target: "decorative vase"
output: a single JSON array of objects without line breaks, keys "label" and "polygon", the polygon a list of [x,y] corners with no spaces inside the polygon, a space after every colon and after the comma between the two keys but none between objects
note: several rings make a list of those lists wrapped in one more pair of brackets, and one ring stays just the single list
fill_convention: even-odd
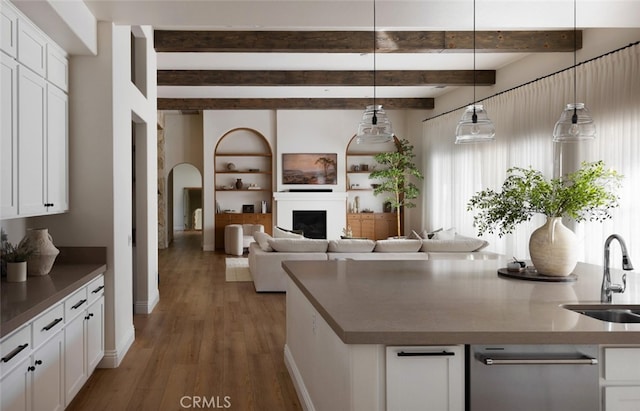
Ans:
[{"label": "decorative vase", "polygon": [[7,282],[22,282],[26,281],[27,277],[27,262],[26,261],[22,262],[7,262]]},{"label": "decorative vase", "polygon": [[567,276],[572,273],[577,263],[577,239],[574,233],[563,224],[561,217],[547,217],[546,223],[534,231],[530,237],[529,246],[530,257],[534,266],[539,274],[550,276]]},{"label": "decorative vase", "polygon": [[238,190],[243,188],[243,184],[242,179],[238,178],[236,181],[235,186],[237,190],[238,188]]},{"label": "decorative vase", "polygon": [[54,245],[51,237],[46,228],[39,228],[37,229],[28,229],[26,234],[21,243],[26,245],[34,251],[32,255],[27,260],[27,274],[31,276],[38,276],[47,275],[51,270],[59,251]]}]

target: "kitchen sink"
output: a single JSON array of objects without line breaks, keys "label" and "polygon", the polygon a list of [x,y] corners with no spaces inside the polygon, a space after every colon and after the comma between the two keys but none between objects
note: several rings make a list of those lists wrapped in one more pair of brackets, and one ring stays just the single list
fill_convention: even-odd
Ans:
[{"label": "kitchen sink", "polygon": [[603,321],[619,323],[640,323],[640,306],[636,305],[575,305],[565,304],[563,308]]}]

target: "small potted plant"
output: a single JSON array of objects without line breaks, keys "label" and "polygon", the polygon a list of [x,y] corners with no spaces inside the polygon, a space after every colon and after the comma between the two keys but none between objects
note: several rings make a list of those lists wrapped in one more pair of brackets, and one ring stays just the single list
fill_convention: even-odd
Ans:
[{"label": "small potted plant", "polygon": [[27,273],[27,259],[32,255],[33,251],[28,245],[22,244],[15,245],[8,241],[6,233],[2,230],[0,235],[1,241],[1,257],[4,271],[6,272],[8,282],[21,282],[26,281]]},{"label": "small potted plant", "polygon": [[374,170],[369,176],[370,179],[379,179],[380,183],[374,189],[374,194],[376,195],[387,192],[392,194],[385,199],[396,212],[397,238],[401,238],[401,207],[411,208],[416,206],[410,201],[418,197],[419,189],[409,178],[413,177],[422,181],[423,175],[413,161],[415,155],[413,152],[413,147],[408,140],[403,139],[396,141],[397,150],[393,152],[385,152],[377,153],[374,157],[375,161],[384,167]]},{"label": "small potted plant", "polygon": [[508,175],[502,185],[501,191],[485,189],[472,196],[467,205],[468,211],[478,211],[474,218],[474,225],[480,234],[497,232],[500,237],[513,231],[518,224],[531,219],[534,214],[544,214],[547,218],[546,223],[531,234],[529,249],[531,259],[539,274],[555,276],[567,276],[572,272],[577,262],[576,238],[574,233],[562,224],[563,216],[578,221],[603,221],[611,217],[610,210],[618,206],[618,197],[615,192],[620,187],[622,176],[614,170],[605,168],[604,161],[595,162],[583,162],[578,170],[565,176],[548,180],[541,172],[530,168],[513,167],[507,170]]}]

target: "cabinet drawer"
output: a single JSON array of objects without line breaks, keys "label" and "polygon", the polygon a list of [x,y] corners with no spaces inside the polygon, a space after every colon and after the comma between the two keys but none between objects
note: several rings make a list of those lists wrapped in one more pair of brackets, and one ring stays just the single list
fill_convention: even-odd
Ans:
[{"label": "cabinet drawer", "polygon": [[84,287],[79,290],[66,299],[64,304],[65,308],[65,321],[68,322],[76,316],[81,313],[87,308],[88,304],[87,288]]},{"label": "cabinet drawer", "polygon": [[31,341],[31,324],[29,324],[11,334],[0,343],[0,375],[4,375],[8,371],[23,360],[28,357],[32,350]]},{"label": "cabinet drawer", "polygon": [[34,349],[38,347],[43,342],[63,328],[64,324],[64,308],[62,303],[60,303],[33,321],[33,339]]},{"label": "cabinet drawer", "polygon": [[99,298],[104,294],[104,276],[100,276],[92,281],[92,282],[88,284],[87,288],[88,300],[89,305]]},{"label": "cabinet drawer", "polygon": [[640,348],[604,348],[604,378],[607,380],[631,380],[640,381]]},{"label": "cabinet drawer", "polygon": [[623,386],[617,387],[605,387],[604,394],[605,411],[637,411],[640,407],[640,386]]}]

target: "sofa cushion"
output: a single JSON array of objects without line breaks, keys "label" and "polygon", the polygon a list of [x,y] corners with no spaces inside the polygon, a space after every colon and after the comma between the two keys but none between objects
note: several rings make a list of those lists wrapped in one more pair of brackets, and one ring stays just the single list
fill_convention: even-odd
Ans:
[{"label": "sofa cushion", "polygon": [[286,238],[273,238],[267,240],[272,249],[278,252],[289,252],[312,253],[317,252],[324,253],[327,251],[328,241],[323,239]]},{"label": "sofa cushion", "polygon": [[427,237],[434,240],[454,240],[455,238],[456,232],[455,228],[449,228],[451,229],[435,231],[433,237]]},{"label": "sofa cushion", "polygon": [[487,241],[477,238],[466,237],[455,233],[454,239],[450,240],[428,239],[422,240],[422,244],[421,251],[426,252],[469,252],[478,251],[490,245]]},{"label": "sofa cushion", "polygon": [[367,253],[372,252],[375,246],[375,241],[367,239],[341,239],[337,240],[329,240],[328,250],[329,252],[344,253],[355,253],[362,252]]},{"label": "sofa cushion", "polygon": [[268,240],[273,238],[268,234],[264,232],[263,232],[261,232],[257,231],[253,233],[253,238],[263,251],[268,252],[273,251],[273,248],[269,245]]},{"label": "sofa cushion", "polygon": [[377,240],[375,245],[374,252],[378,252],[387,253],[391,252],[398,253],[418,252],[422,245],[423,240],[411,239],[390,239],[386,240]]},{"label": "sofa cushion", "polygon": [[273,233],[273,238],[304,238],[304,236],[291,230],[284,229],[276,226],[274,226]]}]

